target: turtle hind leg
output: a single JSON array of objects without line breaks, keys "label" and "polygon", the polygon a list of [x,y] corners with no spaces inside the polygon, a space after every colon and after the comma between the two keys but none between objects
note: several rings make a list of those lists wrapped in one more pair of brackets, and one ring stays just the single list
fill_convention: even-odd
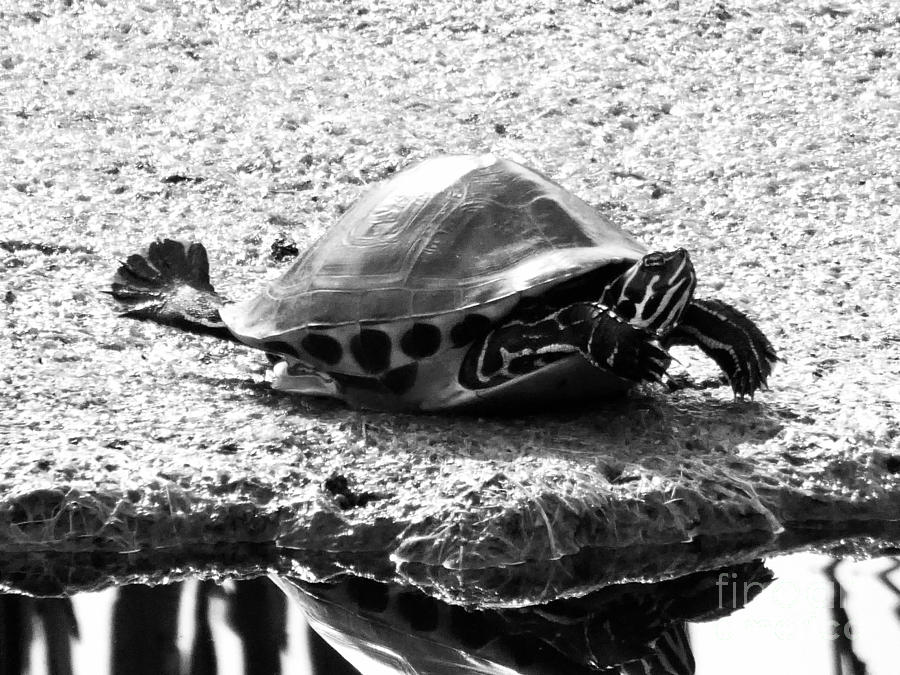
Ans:
[{"label": "turtle hind leg", "polygon": [[754,322],[741,312],[727,303],[717,300],[702,300],[694,299],[684,312],[678,325],[663,339],[666,347],[674,345],[692,345],[699,348],[717,363],[728,379],[736,397],[753,396],[757,389],[765,388],[774,363],[779,359],[770,342]]},{"label": "turtle hind leg", "polygon": [[108,292],[126,309],[119,316],[167,325],[189,332],[231,340],[235,339],[222,321],[219,310],[226,302],[214,289],[209,280],[209,264],[205,248],[199,243],[186,244],[168,239],[152,242],[145,252],[131,255],[121,264],[115,274]]}]

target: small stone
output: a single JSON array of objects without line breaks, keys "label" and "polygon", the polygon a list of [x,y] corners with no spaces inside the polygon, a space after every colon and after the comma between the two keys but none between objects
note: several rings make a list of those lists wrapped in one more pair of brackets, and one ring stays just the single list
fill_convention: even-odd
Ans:
[{"label": "small stone", "polygon": [[270,258],[278,262],[282,262],[286,260],[292,259],[299,255],[299,248],[292,240],[285,236],[281,236],[272,243],[271,247]]}]

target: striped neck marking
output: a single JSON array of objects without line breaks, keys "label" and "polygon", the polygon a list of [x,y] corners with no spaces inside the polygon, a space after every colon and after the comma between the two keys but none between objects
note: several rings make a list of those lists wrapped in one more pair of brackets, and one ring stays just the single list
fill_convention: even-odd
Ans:
[{"label": "striped neck marking", "polygon": [[687,251],[680,249],[669,253],[656,252],[648,254],[605,288],[599,302],[610,308],[612,312],[635,328],[652,333],[659,337],[669,332],[678,322],[684,310],[691,301],[696,283],[696,276]]}]

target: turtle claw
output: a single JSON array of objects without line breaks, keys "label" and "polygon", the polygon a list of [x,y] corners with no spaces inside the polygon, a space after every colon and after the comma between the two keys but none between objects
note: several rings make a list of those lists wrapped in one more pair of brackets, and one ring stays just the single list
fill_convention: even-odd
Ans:
[{"label": "turtle claw", "polygon": [[648,369],[646,378],[664,385],[667,378],[666,371],[671,361],[671,358],[658,342],[652,341],[649,346],[649,351],[654,353],[646,359]]},{"label": "turtle claw", "polygon": [[637,382],[648,381],[663,383],[666,371],[671,361],[671,357],[660,342],[644,331],[635,328],[605,311],[594,314],[591,336],[588,342],[586,355],[593,364],[610,372],[619,377]]},{"label": "turtle claw", "polygon": [[736,400],[749,396],[752,401],[755,391],[767,389],[767,380],[778,357],[772,345],[759,328],[744,314],[732,306],[717,300],[695,300],[685,310],[680,324],[665,338],[666,346],[677,344],[697,346],[718,364],[730,383]]}]

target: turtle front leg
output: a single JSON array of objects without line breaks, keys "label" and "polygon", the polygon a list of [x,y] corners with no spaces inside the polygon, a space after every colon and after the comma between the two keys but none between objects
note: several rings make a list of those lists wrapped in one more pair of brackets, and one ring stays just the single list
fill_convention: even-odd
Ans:
[{"label": "turtle front leg", "polygon": [[662,381],[671,359],[663,347],[651,334],[631,326],[607,307],[599,303],[580,302],[554,311],[542,317],[531,317],[527,320],[513,319],[498,326],[471,347],[464,358],[460,372],[460,383],[471,390],[489,388],[537,370],[560,359],[580,354],[594,366],[631,381]]},{"label": "turtle front leg", "polygon": [[662,382],[671,359],[667,351],[653,335],[631,325],[613,310],[600,303],[584,303],[588,306],[582,310],[573,305],[570,309],[588,314],[584,320],[588,335],[586,347],[583,353],[593,365],[611,372],[619,377],[637,382],[644,381]]},{"label": "turtle front leg", "polygon": [[698,347],[718,364],[728,379],[736,397],[753,396],[758,389],[765,388],[774,363],[779,360],[770,342],[758,327],[744,314],[727,303],[717,300],[702,300],[694,299],[683,313],[680,322],[662,341],[666,348],[676,345],[692,345]]}]

